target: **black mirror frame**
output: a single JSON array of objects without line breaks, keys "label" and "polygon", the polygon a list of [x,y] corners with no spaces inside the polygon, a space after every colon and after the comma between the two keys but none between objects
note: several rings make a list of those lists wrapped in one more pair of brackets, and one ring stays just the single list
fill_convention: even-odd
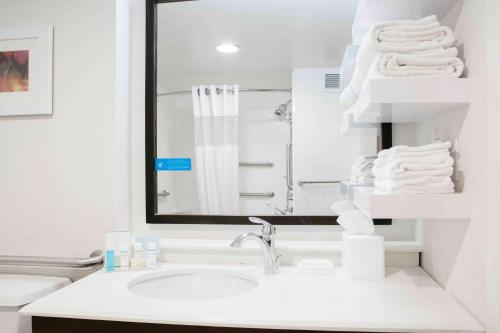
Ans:
[{"label": "black mirror frame", "polygon": [[[193,215],[157,215],[157,177],[154,163],[156,156],[156,113],[157,75],[156,71],[157,57],[156,45],[157,41],[157,4],[162,3],[181,2],[194,0],[146,0],[146,20],[145,53],[146,57],[145,68],[145,142],[146,216],[146,223],[151,224],[209,224],[230,225],[249,224],[247,216]],[[338,225],[336,216],[259,216],[276,225]],[[392,123],[381,124],[382,149],[392,147]],[[392,219],[374,219],[375,225],[392,225]]]}]

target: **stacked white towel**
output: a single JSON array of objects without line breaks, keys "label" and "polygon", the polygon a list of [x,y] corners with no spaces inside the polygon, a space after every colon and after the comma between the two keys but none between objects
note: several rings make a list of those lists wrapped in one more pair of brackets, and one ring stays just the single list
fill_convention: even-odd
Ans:
[{"label": "stacked white towel", "polygon": [[436,76],[455,77],[460,77],[463,72],[464,66],[462,60],[457,57],[458,51],[453,45],[455,41],[454,33],[450,28],[440,25],[435,15],[418,20],[389,21],[374,24],[365,36],[360,46],[356,60],[356,67],[351,82],[342,93],[340,97],[340,104],[346,108],[355,103],[363,87],[370,78],[381,77],[432,77]]},{"label": "stacked white towel", "polygon": [[368,183],[372,184],[374,180],[374,177],[372,173],[372,169],[374,165],[375,158],[373,157],[359,156],[353,163],[351,170],[351,181],[362,183]]},{"label": "stacked white towel", "polygon": [[375,186],[388,192],[399,193],[450,193],[454,192],[454,185],[451,179],[454,161],[450,155],[449,150],[451,144],[448,140],[447,142],[437,143],[417,147],[401,146],[396,146],[386,150],[382,150],[375,161],[372,171],[375,178],[374,183]]}]

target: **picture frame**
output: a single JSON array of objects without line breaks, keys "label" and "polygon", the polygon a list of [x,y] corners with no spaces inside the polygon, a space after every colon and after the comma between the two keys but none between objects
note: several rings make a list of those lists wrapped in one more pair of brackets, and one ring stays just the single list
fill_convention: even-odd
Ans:
[{"label": "picture frame", "polygon": [[38,25],[32,26],[0,27],[0,116],[52,115],[53,64],[53,25]]}]

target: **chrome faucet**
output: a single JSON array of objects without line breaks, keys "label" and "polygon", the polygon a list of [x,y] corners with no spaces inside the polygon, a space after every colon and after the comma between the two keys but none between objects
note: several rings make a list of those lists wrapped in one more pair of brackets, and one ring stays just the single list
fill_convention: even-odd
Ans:
[{"label": "chrome faucet", "polygon": [[262,235],[250,232],[241,234],[232,242],[230,246],[234,248],[240,247],[245,241],[249,239],[253,239],[257,241],[260,245],[263,250],[264,254],[264,270],[265,274],[274,274],[278,272],[279,268],[279,256],[276,254],[274,237],[276,228],[268,222],[262,219],[255,217],[249,217],[249,221],[253,223],[262,225]]}]

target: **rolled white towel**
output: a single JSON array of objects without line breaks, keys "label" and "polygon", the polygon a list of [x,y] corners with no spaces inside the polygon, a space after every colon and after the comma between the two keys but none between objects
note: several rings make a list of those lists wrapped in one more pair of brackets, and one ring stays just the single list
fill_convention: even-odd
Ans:
[{"label": "rolled white towel", "polygon": [[374,157],[367,157],[362,155],[355,159],[351,168],[351,178],[350,176],[351,181],[363,183],[373,183],[374,178],[372,174],[372,170],[374,161]]},{"label": "rolled white towel", "polygon": [[394,77],[398,78],[407,77],[452,77],[457,78],[461,76],[464,69],[464,62],[456,56],[458,52],[456,48],[451,48],[442,51],[426,54],[410,54],[384,53],[377,56],[370,71],[366,78],[385,77]]},{"label": "rolled white towel", "polygon": [[367,162],[373,162],[373,160],[377,157],[361,155],[354,159],[353,164],[353,165],[358,164],[364,163]]},{"label": "rolled white towel", "polygon": [[454,185],[449,177],[445,177],[440,181],[429,181],[422,183],[409,184],[405,182],[399,181],[383,180],[375,179],[374,185],[378,188],[388,192],[395,193],[454,193]]},{"label": "rolled white towel", "polygon": [[355,180],[354,178],[366,175],[371,175],[372,173],[373,165],[369,165],[362,169],[351,169],[351,179],[354,180]]},{"label": "rolled white towel", "polygon": [[374,175],[370,172],[368,173],[362,174],[354,176],[351,176],[351,181],[359,183],[368,184],[373,184],[373,183],[375,179]]},{"label": "rolled white towel", "polygon": [[351,168],[351,172],[360,172],[371,169],[373,167],[374,161],[373,159],[369,159],[371,160],[366,160],[358,162],[354,162]]}]

